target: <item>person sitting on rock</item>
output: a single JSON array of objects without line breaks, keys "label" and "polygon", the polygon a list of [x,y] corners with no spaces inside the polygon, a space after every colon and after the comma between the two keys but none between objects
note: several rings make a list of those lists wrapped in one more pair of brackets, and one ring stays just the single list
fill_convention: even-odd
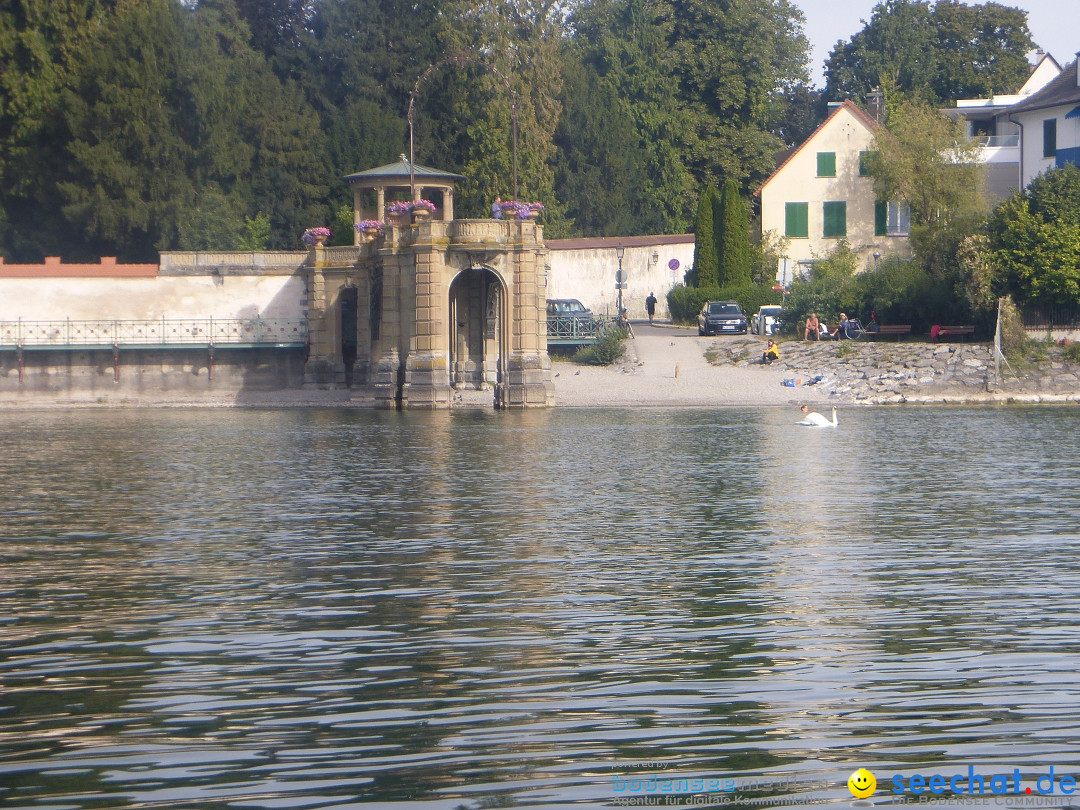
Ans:
[{"label": "person sitting on rock", "polygon": [[780,357],[778,347],[773,339],[769,339],[766,349],[763,353],[762,358],[762,364],[769,364]]},{"label": "person sitting on rock", "polygon": [[840,321],[832,335],[837,340],[848,339],[851,337],[848,331],[849,320],[845,313],[841,312],[840,315]]}]

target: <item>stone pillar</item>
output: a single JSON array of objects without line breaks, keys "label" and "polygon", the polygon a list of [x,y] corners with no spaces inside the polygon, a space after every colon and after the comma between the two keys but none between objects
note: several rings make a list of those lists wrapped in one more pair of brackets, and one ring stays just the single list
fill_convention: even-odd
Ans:
[{"label": "stone pillar", "polygon": [[406,407],[427,409],[446,408],[450,407],[449,330],[449,271],[445,264],[445,252],[434,248],[430,239],[431,223],[426,223],[417,227],[421,234],[427,233],[427,244],[417,244],[414,249],[415,273],[414,298],[415,330],[409,343],[402,400]]},{"label": "stone pillar", "polygon": [[384,257],[382,279],[382,309],[378,358],[374,358],[371,383],[376,406],[389,409],[398,408],[402,393],[401,387],[404,380],[404,369],[401,362],[402,314],[401,304],[404,263],[413,261],[410,253],[397,252]]},{"label": "stone pillar", "polygon": [[355,227],[363,218],[361,209],[362,203],[362,194],[359,188],[354,185],[353,192],[353,198],[354,202],[353,213],[353,222],[354,226],[353,231],[354,241],[354,245],[359,245],[361,242],[361,235]]},{"label": "stone pillar", "polygon": [[512,408],[547,407],[554,404],[554,388],[551,378],[551,367],[547,347],[545,306],[542,278],[543,263],[546,253],[540,241],[539,225],[530,220],[511,220],[511,242],[519,244],[520,248],[507,256],[513,267],[513,281],[509,311],[511,320],[511,345],[506,364],[506,378],[500,388],[500,406]]},{"label": "stone pillar", "polygon": [[357,293],[356,335],[357,354],[352,371],[353,389],[364,392],[369,383],[370,370],[372,354],[370,314],[370,297],[371,293],[370,262],[367,266],[362,268],[355,278]]},{"label": "stone pillar", "polygon": [[[328,284],[325,273],[325,248],[316,245],[308,255],[308,305],[309,351],[304,371],[304,387],[331,388],[345,385],[345,371],[341,356],[340,340],[332,320],[337,315],[330,310],[336,303],[336,285]],[[333,343],[338,338],[336,347]]]},{"label": "stone pillar", "polygon": [[444,204],[443,219],[449,222],[454,219],[454,203],[453,192],[454,190],[452,186],[448,186],[443,189],[443,200]]}]

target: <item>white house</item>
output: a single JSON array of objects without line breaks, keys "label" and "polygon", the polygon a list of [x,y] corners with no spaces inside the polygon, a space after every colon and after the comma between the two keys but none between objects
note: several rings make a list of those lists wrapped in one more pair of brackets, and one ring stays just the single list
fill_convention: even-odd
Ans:
[{"label": "white house", "polygon": [[983,167],[987,193],[993,202],[1003,199],[1021,187],[1019,125],[1010,119],[1010,115],[1017,105],[1027,100],[1061,74],[1062,68],[1052,55],[1040,52],[1026,81],[1015,94],[1004,94],[981,99],[958,99],[955,107],[943,111],[948,117],[965,121],[966,135],[978,139],[980,146],[978,158]]},{"label": "white house", "polygon": [[762,231],[788,238],[788,251],[778,270],[778,281],[785,283],[829,253],[844,239],[859,254],[865,267],[869,267],[884,255],[909,253],[909,210],[906,204],[876,200],[873,188],[873,178],[868,174],[865,158],[872,148],[877,123],[865,112],[849,100],[833,105],[827,118],[809,137],[786,158],[756,192],[760,196]]},{"label": "white house", "polygon": [[1079,61],[1075,60],[1065,67],[1059,75],[1041,90],[1010,108],[1008,117],[1020,127],[1020,175],[1023,186],[1027,186],[1033,178],[1048,169],[1070,163],[1080,165],[1080,72],[1077,67]]}]

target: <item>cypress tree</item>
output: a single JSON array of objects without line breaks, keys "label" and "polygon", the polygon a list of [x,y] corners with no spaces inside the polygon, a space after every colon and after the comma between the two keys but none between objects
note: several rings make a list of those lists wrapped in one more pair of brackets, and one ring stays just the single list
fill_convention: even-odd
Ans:
[{"label": "cypress tree", "polygon": [[715,235],[718,258],[718,281],[720,286],[748,286],[751,282],[751,256],[748,219],[746,208],[739,194],[737,182],[729,178],[724,184],[719,207],[720,218]]},{"label": "cypress tree", "polygon": [[695,223],[695,243],[693,271],[696,277],[696,287],[710,287],[717,286],[719,280],[718,269],[718,256],[715,230],[715,207],[719,201],[719,195],[714,185],[709,184],[700,196]]}]

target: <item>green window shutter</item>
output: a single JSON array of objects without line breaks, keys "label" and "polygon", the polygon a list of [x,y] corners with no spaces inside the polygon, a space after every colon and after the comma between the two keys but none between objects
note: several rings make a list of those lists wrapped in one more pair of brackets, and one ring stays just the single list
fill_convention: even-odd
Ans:
[{"label": "green window shutter", "polygon": [[785,235],[789,237],[798,238],[807,238],[809,234],[808,229],[808,203],[803,202],[799,203],[786,203],[785,208]]},{"label": "green window shutter", "polygon": [[1056,154],[1056,119],[1043,120],[1043,157],[1054,157]]},{"label": "green window shutter", "polygon": [[823,238],[838,238],[846,236],[846,201],[841,201],[823,202]]},{"label": "green window shutter", "polygon": [[885,236],[888,232],[888,203],[884,201],[875,201],[875,236]]},{"label": "green window shutter", "polygon": [[836,156],[835,152],[817,152],[817,176],[822,177],[836,177]]}]

